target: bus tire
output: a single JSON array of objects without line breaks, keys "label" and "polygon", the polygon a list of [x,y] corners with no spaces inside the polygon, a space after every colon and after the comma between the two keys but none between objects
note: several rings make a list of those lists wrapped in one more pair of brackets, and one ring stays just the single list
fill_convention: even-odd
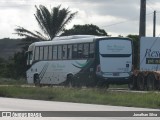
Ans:
[{"label": "bus tire", "polygon": [[128,86],[129,89],[131,90],[135,90],[136,88],[137,81],[136,80],[136,76],[133,75],[130,79]]},{"label": "bus tire", "polygon": [[39,75],[37,74],[35,74],[34,77],[34,82],[35,86],[41,86],[40,81]]},{"label": "bus tire", "polygon": [[102,89],[106,89],[106,91],[109,87],[109,84],[108,83],[102,84],[98,87]]},{"label": "bus tire", "polygon": [[156,83],[155,75],[153,74],[149,74],[147,77],[147,90],[150,91],[151,90],[155,90],[155,81]]},{"label": "bus tire", "polygon": [[108,89],[109,87],[109,83],[103,82],[100,80],[98,80],[97,85],[98,88],[104,89]]},{"label": "bus tire", "polygon": [[139,75],[138,73],[137,80],[137,86],[138,90],[144,90],[145,88],[145,76],[144,75],[140,73]]}]

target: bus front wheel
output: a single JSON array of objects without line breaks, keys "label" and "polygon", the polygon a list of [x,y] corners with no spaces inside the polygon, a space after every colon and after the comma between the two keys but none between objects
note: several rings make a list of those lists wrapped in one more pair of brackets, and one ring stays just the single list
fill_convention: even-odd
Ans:
[{"label": "bus front wheel", "polygon": [[35,74],[34,77],[34,82],[35,86],[40,86],[40,79],[38,74]]}]

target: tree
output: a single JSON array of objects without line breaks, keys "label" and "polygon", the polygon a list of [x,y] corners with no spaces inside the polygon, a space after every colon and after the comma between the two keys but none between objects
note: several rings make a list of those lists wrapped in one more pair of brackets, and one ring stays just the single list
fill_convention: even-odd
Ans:
[{"label": "tree", "polygon": [[18,78],[26,76],[25,75],[25,73],[27,69],[25,52],[30,44],[34,42],[39,41],[51,40],[61,32],[70,21],[74,18],[77,13],[78,12],[71,13],[71,12],[68,7],[66,10],[65,8],[61,9],[61,6],[53,7],[50,12],[45,6],[41,5],[40,4],[39,9],[36,5],[36,12],[34,15],[42,32],[42,33],[38,31],[32,32],[22,27],[18,26],[15,30],[17,35],[24,37],[23,39],[22,37],[23,43],[20,45],[23,45],[23,51],[21,52],[16,53],[11,61],[8,65],[7,67],[11,74],[7,75],[10,77]]},{"label": "tree", "polygon": [[36,14],[34,14],[35,17],[37,21],[39,26],[43,33],[42,33],[38,31],[32,32],[24,28],[19,26],[15,29],[17,35],[18,34],[19,36],[23,36],[27,38],[27,39],[38,40],[42,40],[40,41],[47,40],[51,40],[62,31],[69,22],[73,19],[77,12],[71,13],[71,12],[68,7],[66,10],[65,8],[61,9],[61,6],[53,7],[50,12],[45,6],[41,5],[40,4],[39,9],[36,5]]},{"label": "tree", "polygon": [[134,68],[137,69],[138,69],[139,65],[139,41],[138,43],[139,39],[139,36],[137,35],[133,35],[129,34],[131,35],[126,36],[132,39],[133,41],[133,60]]},{"label": "tree", "polygon": [[25,77],[26,72],[27,68],[26,61],[27,57],[26,59],[27,56],[25,55],[25,51],[21,51],[23,52],[18,52],[14,54],[14,57],[7,60],[0,58],[0,75],[1,77],[10,78],[19,79],[17,78]]},{"label": "tree", "polygon": [[98,26],[90,24],[85,24],[87,25],[74,25],[73,28],[72,28],[68,30],[65,29],[61,35],[63,36],[70,35],[95,35],[104,36],[108,36],[108,35],[105,31],[105,30],[99,28]]},{"label": "tree", "polygon": [[6,72],[6,60],[2,58],[0,58],[0,77],[4,77]]}]

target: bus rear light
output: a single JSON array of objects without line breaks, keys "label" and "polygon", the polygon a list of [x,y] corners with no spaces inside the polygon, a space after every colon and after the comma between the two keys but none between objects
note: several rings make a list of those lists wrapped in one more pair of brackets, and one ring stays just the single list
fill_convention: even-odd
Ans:
[{"label": "bus rear light", "polygon": [[99,64],[97,67],[96,73],[97,72],[101,72],[101,68]]}]

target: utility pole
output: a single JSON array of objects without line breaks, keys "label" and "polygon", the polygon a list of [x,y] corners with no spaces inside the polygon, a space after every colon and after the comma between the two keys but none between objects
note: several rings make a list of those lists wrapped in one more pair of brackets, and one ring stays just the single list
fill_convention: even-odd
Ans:
[{"label": "utility pole", "polygon": [[146,0],[141,0],[140,11],[140,19],[139,32],[139,38],[142,38],[140,37],[145,36],[146,32],[145,34],[146,28]]},{"label": "utility pole", "polygon": [[[141,37],[145,37],[146,33],[146,0],[140,0],[140,17],[139,30],[139,34],[138,49],[138,55],[137,58],[138,56],[138,61],[140,61],[140,41]],[[140,62],[138,62],[138,68],[140,68]]]},{"label": "utility pole", "polygon": [[154,11],[153,18],[153,37],[157,36],[156,35],[156,11]]}]

